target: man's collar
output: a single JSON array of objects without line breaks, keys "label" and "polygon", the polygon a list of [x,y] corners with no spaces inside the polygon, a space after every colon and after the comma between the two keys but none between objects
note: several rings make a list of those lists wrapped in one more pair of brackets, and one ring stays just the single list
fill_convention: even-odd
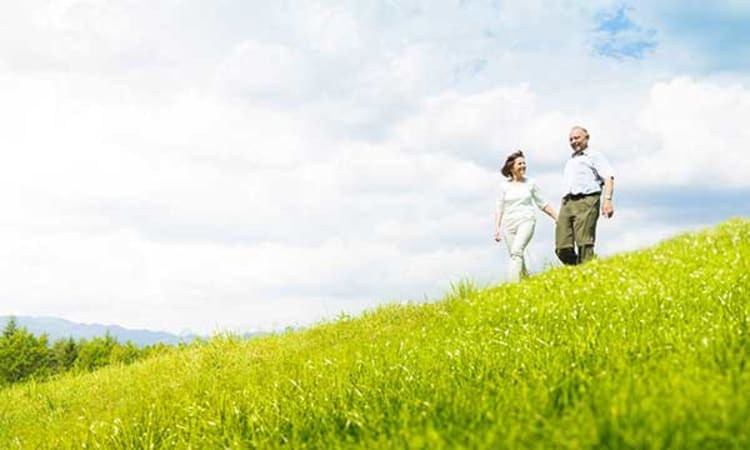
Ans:
[{"label": "man's collar", "polygon": [[574,152],[571,154],[571,158],[576,158],[574,157],[586,155],[589,149],[587,148],[579,152]]}]

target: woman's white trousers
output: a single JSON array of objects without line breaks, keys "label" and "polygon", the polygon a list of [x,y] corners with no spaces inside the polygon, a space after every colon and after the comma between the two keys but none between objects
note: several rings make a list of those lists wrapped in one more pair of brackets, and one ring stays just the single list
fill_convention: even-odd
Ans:
[{"label": "woman's white trousers", "polygon": [[504,229],[504,238],[510,257],[510,262],[508,268],[508,282],[518,282],[522,276],[528,275],[525,258],[525,250],[533,235],[535,227],[535,219],[530,219],[511,224]]}]

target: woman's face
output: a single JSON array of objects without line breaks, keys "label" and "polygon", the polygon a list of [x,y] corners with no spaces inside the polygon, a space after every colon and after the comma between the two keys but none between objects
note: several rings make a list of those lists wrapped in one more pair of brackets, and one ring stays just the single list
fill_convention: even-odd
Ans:
[{"label": "woman's face", "polygon": [[519,179],[523,177],[526,171],[526,163],[524,157],[519,157],[514,160],[511,169],[511,174],[514,179]]}]

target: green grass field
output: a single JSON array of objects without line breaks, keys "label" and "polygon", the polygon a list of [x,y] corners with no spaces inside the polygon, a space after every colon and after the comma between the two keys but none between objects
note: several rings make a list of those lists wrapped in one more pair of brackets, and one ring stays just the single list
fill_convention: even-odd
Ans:
[{"label": "green grass field", "polygon": [[650,249],[599,260],[577,268],[558,267],[517,284],[479,290],[468,283],[457,286],[444,300],[429,304],[384,307],[356,318],[343,319],[304,331],[246,341],[224,336],[128,366],[109,367],[90,374],[65,376],[42,383],[27,383],[0,390],[0,448],[58,449],[77,448],[431,448],[750,448],[750,221],[737,219],[703,232],[678,237]]}]

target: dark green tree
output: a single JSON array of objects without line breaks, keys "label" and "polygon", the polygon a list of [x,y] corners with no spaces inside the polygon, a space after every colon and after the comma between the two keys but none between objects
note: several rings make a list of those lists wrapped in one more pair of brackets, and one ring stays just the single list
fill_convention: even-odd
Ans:
[{"label": "dark green tree", "polygon": [[11,318],[6,325],[0,338],[0,384],[8,384],[18,382],[34,376],[43,377],[49,375],[49,360],[48,339],[46,333],[37,338],[24,327],[18,327],[15,319]]},{"label": "dark green tree", "polygon": [[73,368],[78,357],[79,349],[79,345],[70,337],[66,339],[59,339],[55,341],[50,350],[50,365],[54,372],[59,373],[65,372]]},{"label": "dark green tree", "polygon": [[11,316],[8,320],[3,330],[3,337],[9,337],[13,335],[18,329],[17,321],[16,321],[15,317]]},{"label": "dark green tree", "polygon": [[75,367],[79,369],[91,371],[109,364],[111,360],[112,351],[118,345],[116,340],[108,331],[104,337],[95,337],[90,340],[82,339],[79,344],[79,349],[78,356],[75,363]]},{"label": "dark green tree", "polygon": [[140,349],[134,344],[129,341],[124,344],[118,344],[113,347],[110,356],[110,362],[114,364],[116,363],[129,364],[139,359],[140,359],[141,353]]}]

